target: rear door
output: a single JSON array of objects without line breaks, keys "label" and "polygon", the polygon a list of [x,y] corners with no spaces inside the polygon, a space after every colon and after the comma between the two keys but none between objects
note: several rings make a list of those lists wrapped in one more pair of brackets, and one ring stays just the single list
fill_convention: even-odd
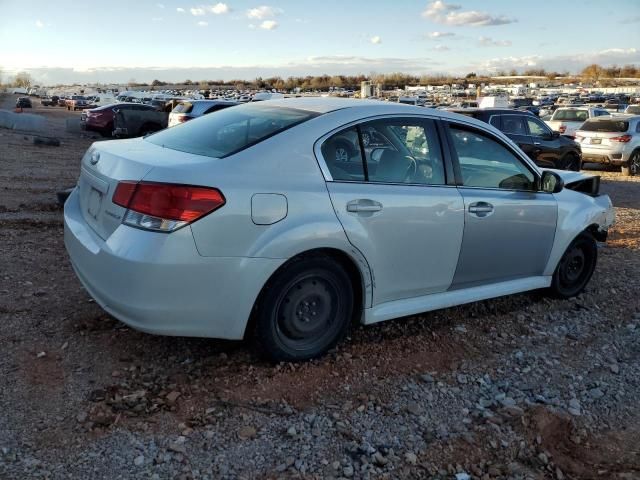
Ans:
[{"label": "rear door", "polygon": [[518,114],[499,114],[501,124],[500,129],[503,132],[512,140],[533,160],[535,160],[538,152],[537,146],[534,145],[532,140],[528,134],[524,115]]},{"label": "rear door", "polygon": [[373,303],[378,304],[390,301],[415,297],[447,290],[451,284],[457,263],[464,225],[463,200],[453,182],[452,169],[446,174],[436,123],[430,119],[419,117],[388,117],[373,121],[356,124],[317,142],[316,153],[327,179],[327,186],[333,206],[350,242],[364,255],[374,275]]},{"label": "rear door", "polygon": [[451,154],[455,164],[459,191],[463,197],[465,223],[463,240],[457,267],[451,288],[458,289],[527,277],[542,275],[553,244],[557,218],[557,204],[553,195],[538,191],[538,174],[509,146],[501,140],[486,132],[467,125],[450,122],[447,129]]},{"label": "rear door", "polygon": [[532,116],[526,116],[524,120],[531,143],[531,147],[534,157],[530,156],[535,162],[538,165],[545,168],[560,168],[560,158],[565,154],[561,139],[554,137],[550,128],[543,122]]}]

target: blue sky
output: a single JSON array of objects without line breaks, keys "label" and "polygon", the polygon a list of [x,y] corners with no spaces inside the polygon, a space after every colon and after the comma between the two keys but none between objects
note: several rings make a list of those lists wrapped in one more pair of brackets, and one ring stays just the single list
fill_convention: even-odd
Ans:
[{"label": "blue sky", "polygon": [[113,0],[106,2],[63,0],[0,1],[0,66],[7,74],[25,68],[43,82],[70,81],[149,81],[155,78],[168,80],[249,78],[272,75],[345,74],[400,71],[414,74],[485,72],[533,67],[575,71],[592,62],[604,64],[640,63],[640,0],[570,0],[556,1],[474,0],[428,1],[400,0],[395,2],[327,0],[320,2],[226,0],[222,2],[202,2],[198,0]]}]

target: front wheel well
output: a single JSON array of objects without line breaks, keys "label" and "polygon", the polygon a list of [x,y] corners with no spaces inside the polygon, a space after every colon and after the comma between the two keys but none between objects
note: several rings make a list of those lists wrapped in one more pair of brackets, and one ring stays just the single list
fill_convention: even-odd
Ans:
[{"label": "front wheel well", "polygon": [[355,323],[360,320],[365,298],[363,277],[356,263],[348,254],[341,250],[333,248],[317,248],[300,253],[289,259],[274,272],[265,283],[255,301],[251,313],[244,335],[244,339],[249,338],[255,327],[256,313],[265,292],[274,279],[287,267],[292,263],[304,258],[315,257],[329,257],[336,261],[344,268],[348,275],[351,282],[354,302],[353,309],[353,317],[352,322]]},{"label": "front wheel well", "polygon": [[605,242],[607,238],[607,231],[605,230],[600,229],[599,225],[595,224],[592,224],[585,229],[584,232],[588,233],[595,238],[596,241],[601,242]]}]

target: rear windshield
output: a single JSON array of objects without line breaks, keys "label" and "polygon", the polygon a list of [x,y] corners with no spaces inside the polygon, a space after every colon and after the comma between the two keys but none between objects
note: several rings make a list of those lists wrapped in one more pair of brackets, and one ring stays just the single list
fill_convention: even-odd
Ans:
[{"label": "rear windshield", "polygon": [[180,102],[172,111],[172,113],[179,113],[183,114],[190,113],[193,107],[193,104],[189,102]]},{"label": "rear windshield", "polygon": [[595,120],[590,120],[584,123],[580,130],[586,131],[603,132],[626,132],[629,127],[629,122],[622,120]]},{"label": "rear windshield", "polygon": [[553,116],[553,120],[576,121],[585,122],[589,117],[587,110],[557,110]]},{"label": "rear windshield", "polygon": [[320,115],[317,113],[308,111],[269,105],[265,102],[258,102],[224,109],[195,119],[189,122],[159,132],[146,138],[150,142],[160,146],[188,153],[213,157],[226,157],[260,142],[287,129]]}]

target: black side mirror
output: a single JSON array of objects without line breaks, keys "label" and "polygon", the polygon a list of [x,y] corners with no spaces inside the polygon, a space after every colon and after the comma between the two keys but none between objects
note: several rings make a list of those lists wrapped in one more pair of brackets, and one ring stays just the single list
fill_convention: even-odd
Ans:
[{"label": "black side mirror", "polygon": [[564,182],[560,176],[556,173],[551,171],[545,170],[542,175],[541,180],[541,190],[546,193],[559,193],[564,187]]}]

